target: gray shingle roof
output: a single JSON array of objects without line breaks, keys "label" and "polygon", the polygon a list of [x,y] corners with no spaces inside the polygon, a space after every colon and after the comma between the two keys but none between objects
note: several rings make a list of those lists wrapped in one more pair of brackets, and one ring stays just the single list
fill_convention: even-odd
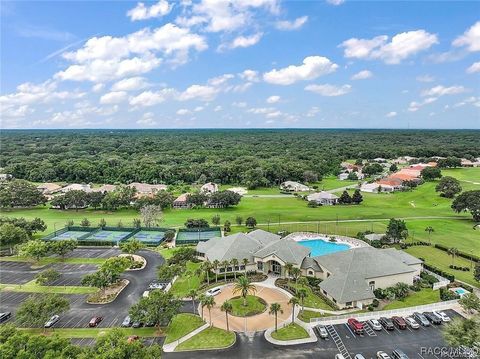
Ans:
[{"label": "gray shingle roof", "polygon": [[305,257],[302,262],[301,267],[303,269],[313,268],[316,272],[323,272],[323,271],[316,261],[313,258],[309,257]]},{"label": "gray shingle roof", "polygon": [[286,263],[290,263],[300,265],[305,257],[309,255],[312,250],[295,242],[294,240],[282,239],[272,242],[256,252],[253,256],[263,258],[273,254]]},{"label": "gray shingle roof", "polygon": [[261,229],[257,229],[247,234],[248,236],[257,240],[263,244],[265,245],[273,241],[278,240],[282,237],[280,236],[266,231]]}]

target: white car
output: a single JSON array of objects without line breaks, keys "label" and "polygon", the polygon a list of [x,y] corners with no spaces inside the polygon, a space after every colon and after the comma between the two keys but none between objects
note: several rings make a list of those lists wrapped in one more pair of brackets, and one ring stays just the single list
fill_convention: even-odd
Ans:
[{"label": "white car", "polygon": [[391,359],[391,358],[386,352],[382,351],[379,351],[375,354],[377,355],[377,359]]},{"label": "white car", "polygon": [[451,320],[451,318],[444,312],[442,312],[434,311],[433,314],[439,317],[444,322],[450,322]]},{"label": "white car", "polygon": [[49,328],[53,326],[55,323],[59,321],[60,317],[57,315],[52,316],[47,322],[46,322],[44,326],[45,328]]},{"label": "white car", "polygon": [[217,288],[213,288],[206,291],[206,295],[209,296],[215,296],[221,293],[221,288],[219,287],[215,287]]},{"label": "white car", "polygon": [[345,359],[345,357],[341,354],[336,354],[335,359]]},{"label": "white car", "polygon": [[148,298],[149,297],[149,293],[151,293],[147,290],[148,291],[144,291],[142,295],[144,298]]},{"label": "white car", "polygon": [[373,330],[377,331],[381,331],[382,330],[382,326],[378,320],[376,319],[372,319],[368,321],[369,325],[371,326]]},{"label": "white car", "polygon": [[320,338],[325,339],[328,337],[328,333],[326,329],[323,325],[319,325],[315,327],[315,328]]},{"label": "white car", "polygon": [[407,325],[408,326],[412,329],[419,329],[420,326],[416,320],[412,317],[406,317],[404,319]]},{"label": "white car", "polygon": [[365,359],[365,357],[361,354],[356,354],[354,358],[355,359]]}]

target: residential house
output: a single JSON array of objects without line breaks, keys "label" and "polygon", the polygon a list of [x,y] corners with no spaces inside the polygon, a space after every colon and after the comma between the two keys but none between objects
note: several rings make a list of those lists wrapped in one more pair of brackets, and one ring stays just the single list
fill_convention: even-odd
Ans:
[{"label": "residential house", "polygon": [[331,193],[323,191],[319,192],[313,193],[307,196],[307,200],[310,202],[311,201],[315,202],[320,205],[335,205],[338,203],[339,197]]},{"label": "residential house", "polygon": [[187,201],[189,194],[190,193],[184,193],[177,197],[173,202],[173,208],[180,209],[185,209],[190,208],[193,206],[187,202]]},{"label": "residential house", "polygon": [[43,193],[45,195],[51,195],[61,190],[62,188],[62,186],[55,183],[42,183],[37,186],[37,189]]},{"label": "residential house", "polygon": [[88,193],[92,192],[92,189],[90,184],[81,184],[73,183],[75,184],[70,184],[60,189],[59,192],[66,193],[72,190],[78,190],[83,191]]},{"label": "residential house", "polygon": [[307,186],[303,184],[293,181],[285,181],[280,185],[280,189],[283,191],[292,192],[305,192],[310,190],[310,187]]},{"label": "residential house", "polygon": [[151,184],[134,182],[134,183],[129,184],[128,186],[136,189],[136,196],[137,198],[146,196],[151,197],[153,197],[157,192],[162,191],[167,189],[167,185],[163,184]]},{"label": "residential house", "polygon": [[200,190],[202,193],[209,194],[215,193],[219,191],[219,185],[215,183],[211,182],[210,182],[201,186]]},{"label": "residential house", "polygon": [[107,184],[105,184],[100,187],[96,188],[93,189],[94,192],[101,192],[105,194],[106,193],[111,192],[115,190],[117,186],[115,185]]}]

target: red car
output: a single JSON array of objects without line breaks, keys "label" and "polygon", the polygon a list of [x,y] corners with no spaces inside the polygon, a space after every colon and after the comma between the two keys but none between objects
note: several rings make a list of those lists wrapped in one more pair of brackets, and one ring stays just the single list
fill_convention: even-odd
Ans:
[{"label": "red car", "polygon": [[392,319],[393,323],[397,326],[397,328],[404,330],[402,329],[406,329],[406,325],[407,327],[405,320],[401,317],[397,316],[393,316]]},{"label": "red car", "polygon": [[97,327],[99,323],[103,320],[103,317],[101,317],[97,316],[99,317],[94,317],[90,320],[89,325],[89,327]]},{"label": "red car", "polygon": [[349,318],[347,323],[351,330],[356,334],[363,334],[364,332],[364,327],[362,323],[357,320],[353,318]]}]

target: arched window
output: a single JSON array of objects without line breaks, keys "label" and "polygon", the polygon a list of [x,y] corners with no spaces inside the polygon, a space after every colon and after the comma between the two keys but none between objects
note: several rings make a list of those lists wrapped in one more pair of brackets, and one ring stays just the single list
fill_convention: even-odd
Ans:
[{"label": "arched window", "polygon": [[373,291],[375,290],[375,281],[370,281],[369,284],[370,289]]}]

